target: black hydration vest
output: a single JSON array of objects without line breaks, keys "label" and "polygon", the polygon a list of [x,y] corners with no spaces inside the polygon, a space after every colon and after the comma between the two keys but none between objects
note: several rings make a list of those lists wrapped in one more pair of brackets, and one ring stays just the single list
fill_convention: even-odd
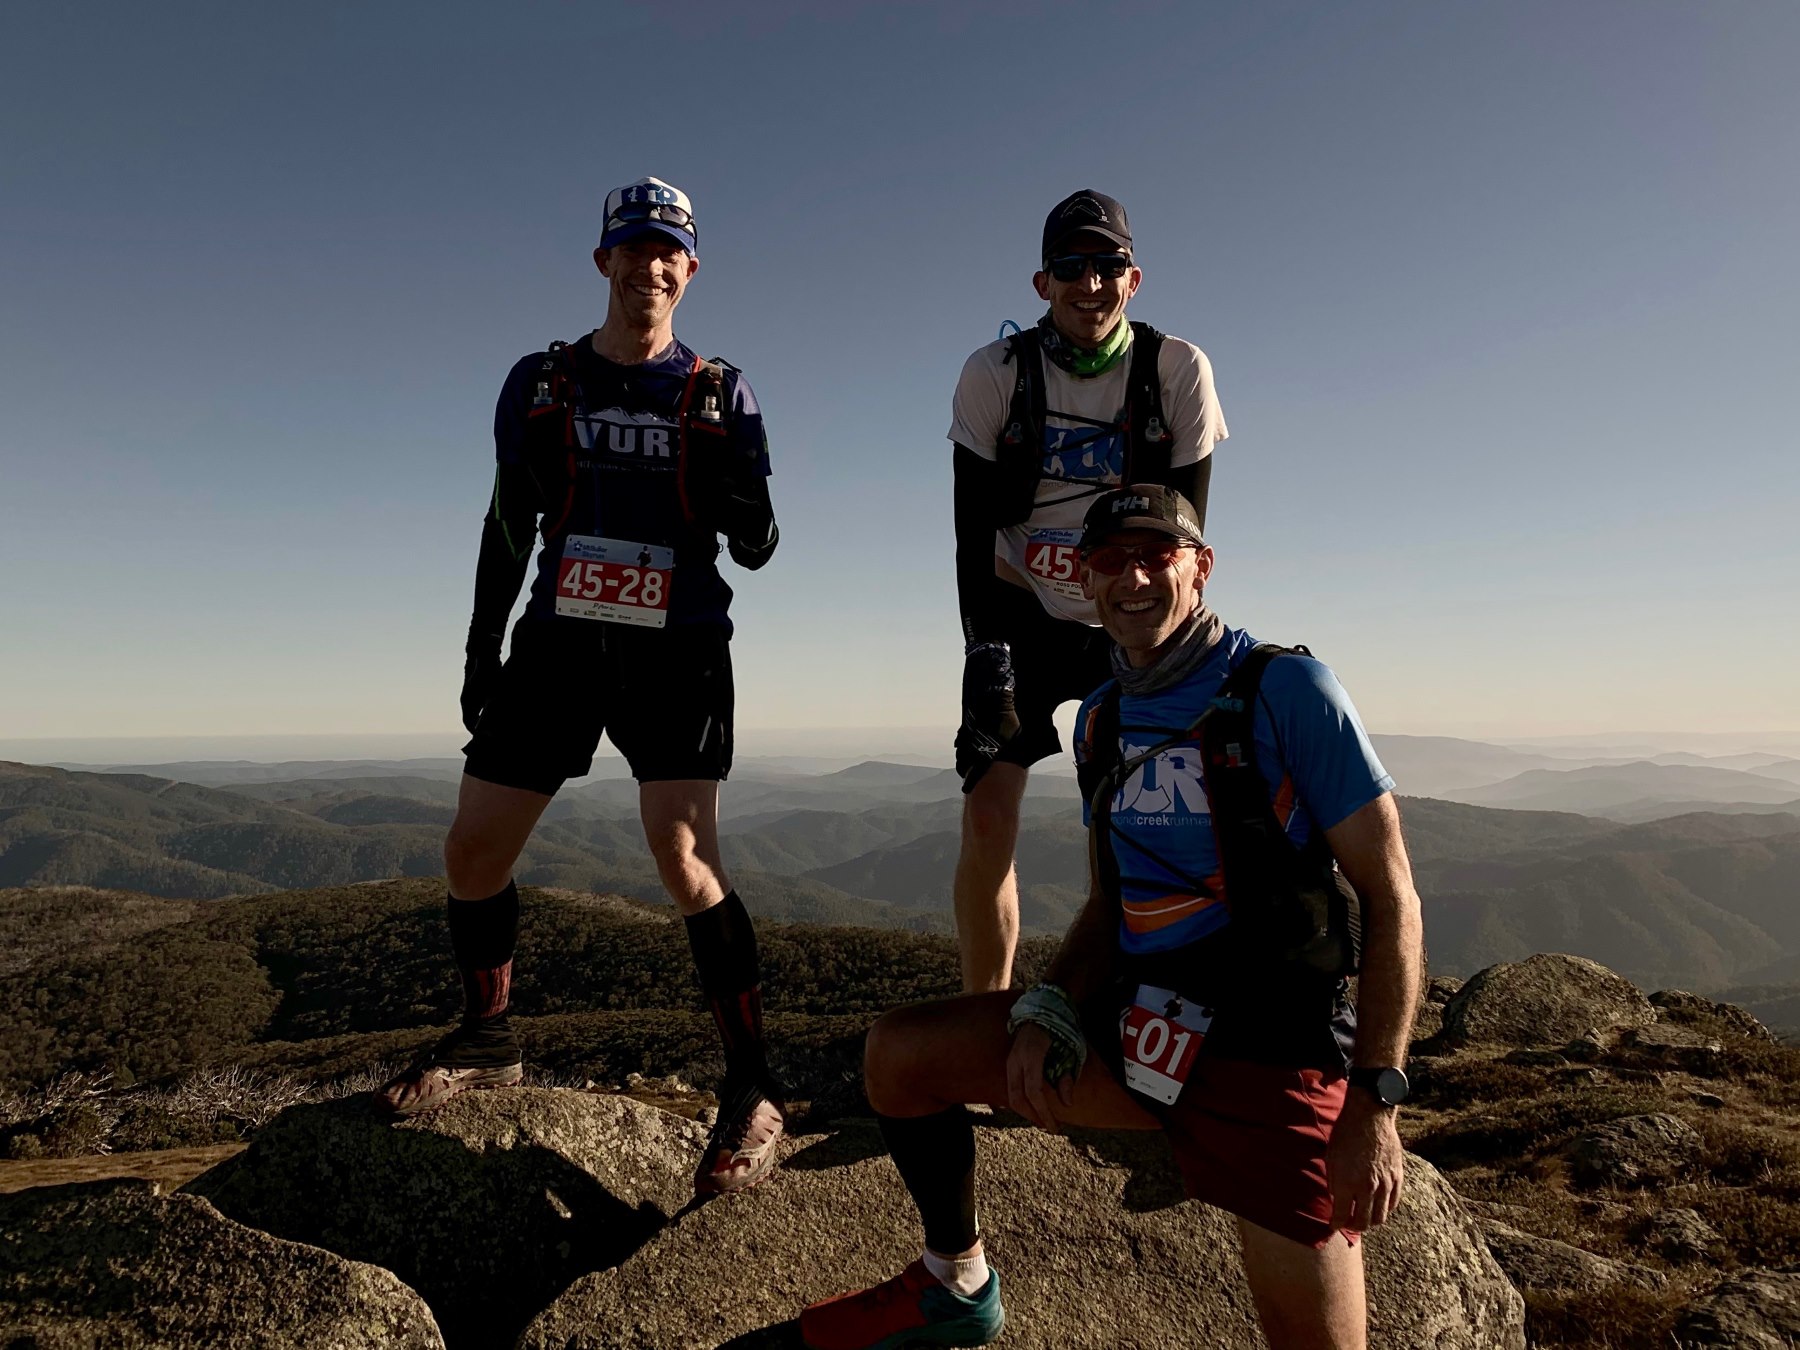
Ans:
[{"label": "black hydration vest", "polygon": [[[1173,732],[1145,751],[1123,760],[1119,748],[1121,692],[1116,681],[1104,694],[1093,724],[1093,752],[1079,770],[1082,790],[1090,805],[1090,864],[1095,878],[1118,908],[1122,900],[1121,873],[1114,838],[1183,876],[1195,896],[1208,893],[1205,881],[1187,876],[1114,828],[1111,818],[1113,799],[1129,775],[1166,748],[1199,739],[1203,781],[1223,874],[1231,921],[1218,942],[1203,938],[1209,966],[1231,970],[1234,985],[1293,980],[1331,984],[1358,972],[1361,952],[1361,904],[1354,889],[1340,871],[1321,832],[1315,832],[1304,848],[1295,846],[1275,813],[1266,781],[1256,763],[1253,724],[1262,675],[1273,658],[1286,654],[1311,655],[1307,648],[1259,644],[1228,674],[1217,695],[1193,726]],[[1221,947],[1230,951],[1221,965]]]},{"label": "black hydration vest", "polygon": [[[1005,361],[1015,366],[1015,380],[1005,423],[995,448],[1000,485],[996,527],[1024,523],[1033,511],[1044,462],[1044,430],[1048,414],[1040,337],[1035,326],[1010,335]],[[1163,411],[1158,361],[1164,334],[1147,324],[1133,321],[1124,430],[1126,451],[1121,485],[1149,482],[1166,485],[1170,474],[1173,439]]]},{"label": "black hydration vest", "polygon": [[[566,521],[574,505],[577,480],[574,416],[584,396],[568,343],[554,340],[546,350],[532,386],[532,401],[527,413],[527,436],[535,434],[551,449],[561,453],[553,457],[562,467],[560,490],[545,491],[542,536],[551,539]],[[683,519],[691,529],[704,530],[697,517],[689,478],[690,452],[695,435],[724,438],[729,435],[731,412],[725,389],[725,370],[736,369],[718,357],[707,361],[697,356],[688,376],[678,414],[677,453],[677,482]]]}]

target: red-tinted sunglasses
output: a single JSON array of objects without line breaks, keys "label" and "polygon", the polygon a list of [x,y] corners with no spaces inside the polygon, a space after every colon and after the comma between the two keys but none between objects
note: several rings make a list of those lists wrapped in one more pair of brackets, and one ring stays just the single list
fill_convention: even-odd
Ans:
[{"label": "red-tinted sunglasses", "polygon": [[1167,541],[1134,546],[1120,545],[1105,545],[1094,548],[1082,555],[1084,563],[1095,572],[1109,576],[1118,576],[1134,565],[1141,566],[1148,575],[1159,574],[1172,568],[1184,550],[1194,547],[1191,543],[1171,539]]}]

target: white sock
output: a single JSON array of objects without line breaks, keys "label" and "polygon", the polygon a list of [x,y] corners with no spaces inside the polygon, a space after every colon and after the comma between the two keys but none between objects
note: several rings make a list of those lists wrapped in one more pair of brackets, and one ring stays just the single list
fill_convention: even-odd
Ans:
[{"label": "white sock", "polygon": [[974,1296],[988,1283],[989,1270],[982,1247],[978,1243],[972,1254],[964,1257],[947,1257],[926,1249],[922,1258],[925,1268],[951,1291],[966,1297]]}]

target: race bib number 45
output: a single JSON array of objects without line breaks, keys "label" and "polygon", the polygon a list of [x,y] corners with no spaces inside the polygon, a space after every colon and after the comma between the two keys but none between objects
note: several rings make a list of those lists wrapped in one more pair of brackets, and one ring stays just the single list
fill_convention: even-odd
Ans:
[{"label": "race bib number 45", "polygon": [[1071,599],[1082,599],[1079,571],[1078,541],[1081,533],[1076,530],[1037,530],[1027,540],[1025,561],[1027,570],[1043,584],[1058,595]]},{"label": "race bib number 45", "polygon": [[555,597],[556,615],[655,628],[666,626],[674,560],[672,548],[584,535],[568,535],[560,562]]},{"label": "race bib number 45", "polygon": [[1172,991],[1142,984],[1132,1004],[1121,1013],[1120,1022],[1125,1085],[1157,1102],[1173,1106],[1183,1089],[1212,1019],[1209,1011],[1186,1002]]}]

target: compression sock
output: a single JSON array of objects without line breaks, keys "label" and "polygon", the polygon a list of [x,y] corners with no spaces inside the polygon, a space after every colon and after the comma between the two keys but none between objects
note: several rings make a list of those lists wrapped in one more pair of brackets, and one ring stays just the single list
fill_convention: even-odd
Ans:
[{"label": "compression sock", "polygon": [[961,1257],[942,1256],[928,1248],[923,1254],[922,1261],[927,1270],[953,1292],[966,1297],[972,1297],[988,1284],[989,1272],[984,1251],[978,1248],[972,1255]]},{"label": "compression sock", "polygon": [[975,1140],[973,1123],[965,1107],[959,1105],[934,1114],[917,1117],[877,1116],[880,1128],[894,1162],[919,1211],[929,1252],[938,1254],[962,1253],[974,1246],[978,1236],[974,1200]]},{"label": "compression sock", "polygon": [[773,1086],[767,1061],[762,1019],[759,959],[754,926],[735,890],[727,894],[721,902],[685,919],[687,933],[700,982],[723,1043],[728,1081]]},{"label": "compression sock", "polygon": [[519,898],[515,884],[510,881],[504,890],[489,898],[473,901],[448,899],[450,937],[464,988],[464,1026],[488,1023],[503,1016],[509,1007],[512,969],[519,918]]}]

